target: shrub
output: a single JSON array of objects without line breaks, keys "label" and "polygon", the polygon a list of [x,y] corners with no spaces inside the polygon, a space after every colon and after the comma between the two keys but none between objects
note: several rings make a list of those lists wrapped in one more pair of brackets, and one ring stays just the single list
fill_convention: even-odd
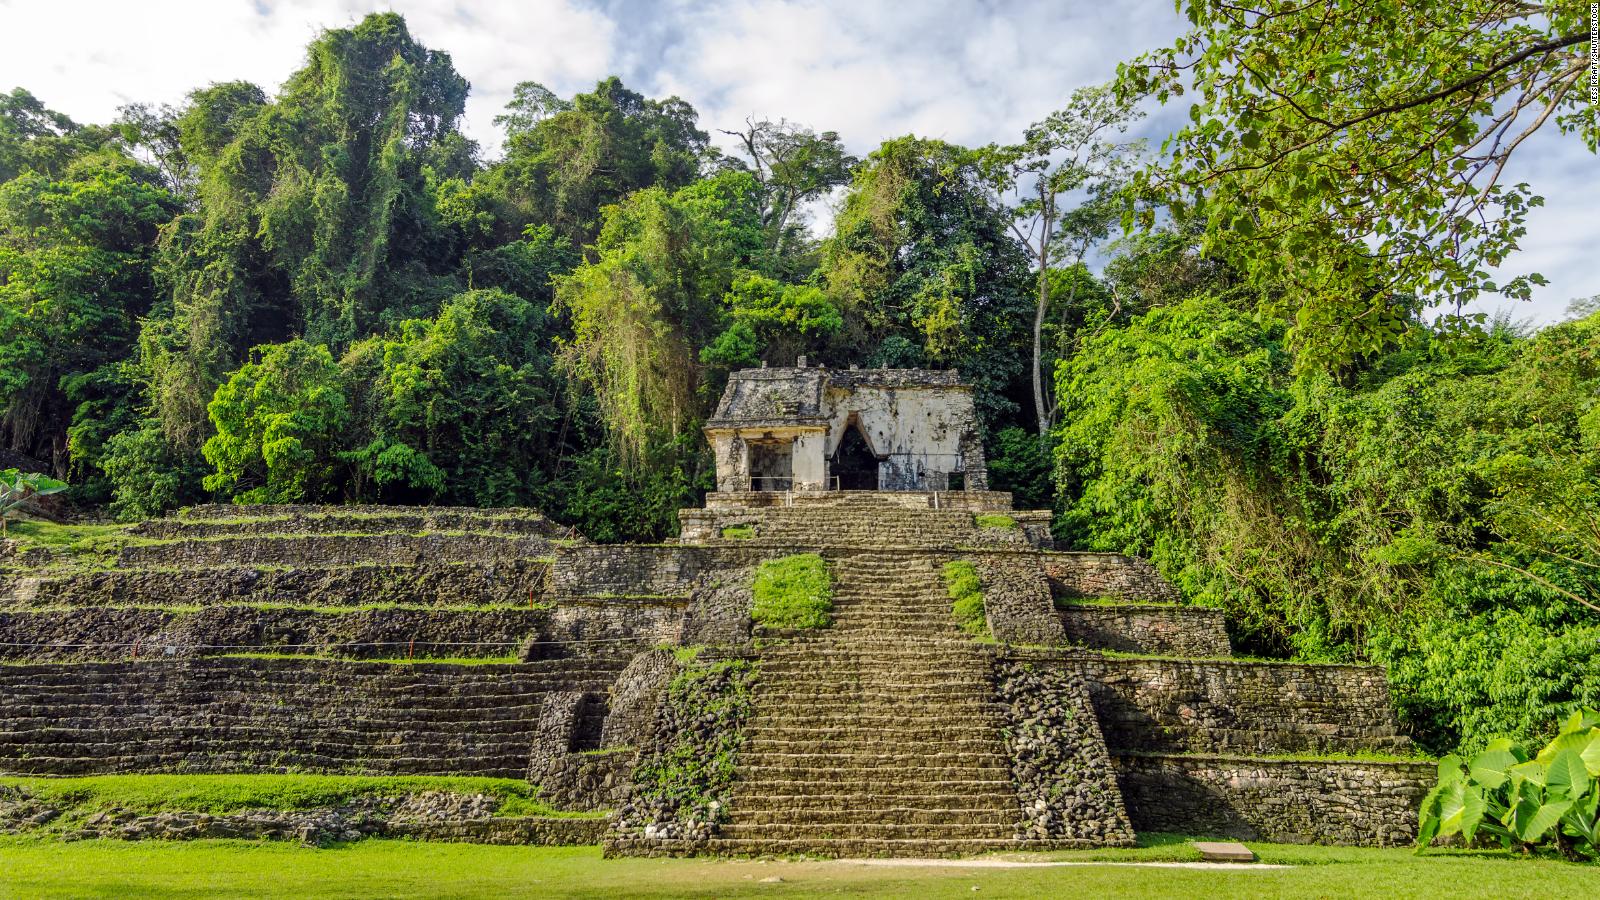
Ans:
[{"label": "shrub", "polygon": [[769,628],[821,628],[831,625],[832,599],[831,576],[825,561],[818,554],[800,554],[762,562],[758,568],[754,580],[752,617],[757,624]]},{"label": "shrub", "polygon": [[1600,712],[1587,708],[1571,715],[1556,738],[1535,756],[1511,739],[1497,739],[1468,761],[1452,754],[1439,761],[1439,782],[1424,799],[1419,816],[1418,851],[1440,838],[1458,833],[1470,845],[1480,833],[1495,839],[1506,849],[1553,847],[1568,856],[1600,857],[1600,782]]},{"label": "shrub", "polygon": [[987,624],[985,603],[977,570],[972,562],[965,560],[955,560],[945,564],[943,573],[949,596],[952,601],[952,614],[962,629],[975,637],[988,637],[990,633]]},{"label": "shrub", "polygon": [[976,525],[981,528],[998,528],[1008,530],[1016,530],[1018,525],[1014,518],[1008,515],[998,514],[980,514],[975,517]]}]

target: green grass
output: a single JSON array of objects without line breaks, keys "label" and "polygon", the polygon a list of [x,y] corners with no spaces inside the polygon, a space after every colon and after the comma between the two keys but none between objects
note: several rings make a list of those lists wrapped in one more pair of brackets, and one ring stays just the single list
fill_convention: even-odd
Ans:
[{"label": "green grass", "polygon": [[752,618],[757,624],[769,628],[796,629],[828,627],[831,623],[832,601],[832,579],[826,562],[817,554],[799,554],[762,562],[754,575]]},{"label": "green grass", "polygon": [[46,803],[87,814],[119,808],[138,813],[184,811],[225,814],[254,809],[298,810],[337,805],[365,795],[394,795],[432,791],[493,796],[503,801],[497,815],[528,816],[592,817],[601,814],[560,812],[537,799],[537,788],[522,780],[481,777],[384,776],[204,774],[160,775],[149,774],[75,777],[0,777],[0,786],[20,787]]},{"label": "green grass", "polygon": [[975,565],[967,560],[952,560],[943,566],[943,575],[949,596],[952,601],[952,614],[958,624],[965,631],[975,637],[984,638],[990,635],[986,617],[986,609],[980,581]]},{"label": "green grass", "polygon": [[[813,897],[817,896],[951,898],[1129,897],[1226,899],[1267,897],[1390,898],[1532,898],[1593,896],[1600,869],[1551,860],[1518,860],[1493,852],[1431,853],[1420,858],[1403,849],[1383,850],[1252,844],[1263,862],[1293,866],[1285,869],[1207,870],[1104,865],[1007,869],[883,866],[808,860],[602,859],[595,847],[531,848],[372,840],[320,850],[285,842],[204,841],[135,843],[109,840],[70,843],[0,837],[0,896],[35,898],[411,898],[518,898]],[[1017,858],[1119,863],[1192,859],[1186,847],[1171,844],[1126,851],[1062,852]]]},{"label": "green grass", "polygon": [[1008,530],[1017,530],[1019,526],[1015,519],[1009,515],[999,514],[978,514],[974,517],[977,526],[981,528],[996,528]]},{"label": "green grass", "polygon": [[720,530],[720,534],[723,539],[742,540],[746,540],[753,539],[755,535],[754,528],[751,524],[737,524],[733,525],[725,526]]}]

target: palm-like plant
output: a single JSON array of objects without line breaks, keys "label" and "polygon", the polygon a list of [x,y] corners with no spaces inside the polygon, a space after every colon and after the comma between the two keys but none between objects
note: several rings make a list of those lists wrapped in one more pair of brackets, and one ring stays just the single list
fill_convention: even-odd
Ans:
[{"label": "palm-like plant", "polygon": [[25,501],[32,497],[50,495],[66,490],[69,485],[39,473],[22,473],[18,468],[0,470],[0,538],[6,534],[8,523]]},{"label": "palm-like plant", "polygon": [[1551,842],[1564,854],[1600,858],[1600,712],[1587,709],[1574,713],[1563,726],[1559,735],[1535,756],[1522,745],[1508,739],[1495,740],[1469,761],[1452,754],[1439,762],[1440,783],[1425,797],[1420,813],[1418,850],[1443,837],[1458,833],[1469,845],[1482,833],[1506,847],[1528,849]]}]

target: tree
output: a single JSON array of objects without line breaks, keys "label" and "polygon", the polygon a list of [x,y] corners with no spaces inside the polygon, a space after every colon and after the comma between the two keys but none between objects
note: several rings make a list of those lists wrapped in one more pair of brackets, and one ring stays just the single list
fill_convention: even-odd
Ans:
[{"label": "tree", "polygon": [[355,495],[396,496],[480,506],[531,505],[554,467],[561,425],[560,387],[552,371],[548,315],[544,306],[498,290],[475,290],[450,298],[437,318],[403,322],[396,335],[368,342],[374,355],[370,369],[362,360],[367,347],[355,347],[341,362],[353,395],[357,422],[372,424],[355,449],[341,456],[355,465]]},{"label": "tree", "polygon": [[506,159],[488,176],[521,212],[521,224],[538,223],[551,224],[559,234],[580,245],[592,241],[600,229],[602,209],[645,187],[658,186],[670,192],[694,182],[709,151],[709,136],[697,127],[697,114],[691,105],[675,97],[655,101],[627,88],[614,76],[598,83],[594,91],[563,102],[539,84],[529,82],[519,85],[509,112],[498,120],[508,128]]},{"label": "tree", "polygon": [[767,248],[774,265],[780,264],[789,248],[803,232],[803,222],[797,221],[800,206],[850,182],[851,172],[860,161],[846,152],[836,132],[816,133],[807,128],[784,121],[758,120],[750,117],[741,131],[722,131],[738,140],[746,159],[738,164],[751,172],[757,183],[762,225],[767,234]]},{"label": "tree", "polygon": [[1027,294],[1028,265],[1026,252],[1009,232],[1009,213],[996,208],[978,156],[969,150],[940,141],[907,137],[885,142],[857,168],[823,252],[819,278],[831,302],[839,309],[844,324],[823,357],[841,365],[852,363],[955,367],[974,385],[977,403],[987,425],[1016,409],[1010,393],[1023,373],[1028,318],[1032,307]]},{"label": "tree", "polygon": [[[1112,136],[1125,130],[1139,115],[1107,86],[1075,89],[1067,107],[1028,128],[1020,145],[985,147],[981,158],[991,185],[1000,199],[1016,194],[1010,227],[1030,256],[1036,272],[1031,369],[1033,403],[1040,442],[1047,441],[1058,411],[1047,373],[1054,370],[1054,359],[1046,359],[1044,344],[1045,325],[1055,293],[1051,289],[1053,265],[1068,270],[1080,265],[1090,249],[1107,238],[1120,210],[1117,194],[1130,174],[1140,143],[1117,143]],[[1064,302],[1069,306],[1077,300],[1078,279],[1068,279]],[[1082,191],[1088,195],[1072,209],[1062,209],[1065,197]]]},{"label": "tree", "polygon": [[335,454],[343,440],[351,417],[343,377],[326,346],[296,340],[254,349],[257,358],[245,364],[221,385],[207,408],[216,431],[202,448],[204,457],[216,470],[205,478],[205,489],[227,493],[240,503],[295,503],[325,498],[335,477]]},{"label": "tree", "polygon": [[1171,198],[1175,213],[1206,223],[1205,250],[1234,259],[1248,279],[1284,283],[1302,365],[1323,362],[1339,365],[1381,348],[1407,327],[1418,302],[1462,304],[1485,291],[1525,299],[1542,278],[1534,273],[1497,284],[1490,273],[1517,248],[1527,210],[1541,202],[1528,185],[1502,182],[1509,161],[1530,135],[1551,124],[1595,150],[1600,146],[1600,109],[1588,103],[1581,86],[1588,66],[1589,30],[1585,6],[1568,2],[1506,3],[1494,0],[1417,4],[1280,0],[1245,6],[1216,0],[1182,0],[1192,28],[1173,45],[1119,67],[1119,88],[1126,97],[1154,96],[1163,102],[1191,89],[1197,96],[1187,125],[1169,140],[1167,165],[1141,179],[1141,187]]},{"label": "tree", "polygon": [[0,445],[54,462],[55,475],[67,475],[67,428],[79,405],[108,398],[101,388],[110,386],[120,402],[127,399],[121,386],[112,386],[107,376],[131,351],[138,319],[149,311],[152,293],[151,249],[158,227],[176,211],[175,199],[157,183],[155,173],[125,157],[98,154],[73,164],[57,179],[31,170],[0,186]]},{"label": "tree", "polygon": [[669,443],[692,430],[708,402],[702,394],[698,354],[722,326],[722,302],[737,275],[761,250],[761,231],[754,199],[756,184],[747,172],[726,172],[673,193],[657,188],[642,189],[604,212],[605,223],[594,249],[597,258],[556,279],[556,305],[571,317],[572,336],[560,348],[561,367],[572,378],[594,392],[607,433],[627,469],[650,457],[652,445]]}]

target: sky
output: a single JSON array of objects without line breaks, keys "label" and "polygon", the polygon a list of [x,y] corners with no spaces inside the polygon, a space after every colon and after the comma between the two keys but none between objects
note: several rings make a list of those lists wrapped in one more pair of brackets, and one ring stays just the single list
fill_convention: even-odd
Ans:
[{"label": "sky", "polygon": [[[370,11],[391,10],[404,14],[414,37],[427,47],[447,51],[472,86],[463,128],[493,154],[501,138],[493,123],[519,81],[535,80],[568,97],[612,73],[648,96],[679,95],[700,110],[702,126],[720,142],[747,117],[780,118],[839,133],[853,152],[864,155],[884,139],[910,133],[971,145],[1018,140],[1023,127],[1062,106],[1074,88],[1111,79],[1117,63],[1177,38],[1184,24],[1169,0],[699,0],[390,0],[102,0],[0,0],[0,33],[11,37],[0,60],[0,90],[25,86],[49,106],[84,122],[108,122],[126,102],[179,103],[190,90],[215,82],[244,79],[273,91],[303,62],[305,46],[323,29],[351,25]],[[1562,318],[1569,299],[1600,294],[1600,189],[1600,162],[1577,141],[1548,131],[1524,143],[1506,178],[1527,183],[1548,199],[1530,215],[1521,254],[1508,261],[1505,274],[1537,270],[1551,281],[1527,304],[1490,297],[1477,306],[1543,324]],[[1187,107],[1158,109],[1138,127],[1154,143],[1186,115]]]}]

